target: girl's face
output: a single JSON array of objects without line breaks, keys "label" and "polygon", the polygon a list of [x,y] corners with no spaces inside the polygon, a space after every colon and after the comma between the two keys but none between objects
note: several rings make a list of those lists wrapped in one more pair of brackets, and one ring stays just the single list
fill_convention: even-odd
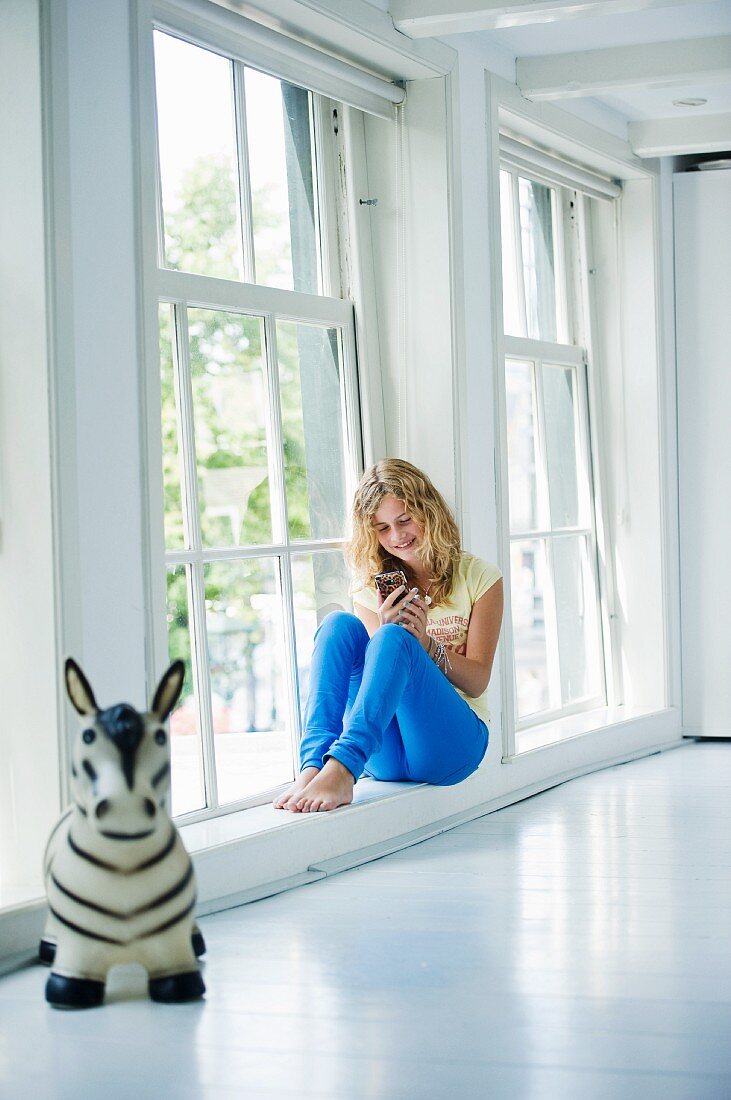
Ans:
[{"label": "girl's face", "polygon": [[391,495],[386,495],[372,518],[372,524],[377,535],[379,543],[389,556],[399,559],[413,567],[421,564],[416,550],[423,541],[424,529],[408,512],[404,502]]}]

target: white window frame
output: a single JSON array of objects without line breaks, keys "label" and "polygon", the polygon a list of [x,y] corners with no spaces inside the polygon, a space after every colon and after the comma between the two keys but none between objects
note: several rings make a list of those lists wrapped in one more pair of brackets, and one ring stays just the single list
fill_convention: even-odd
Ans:
[{"label": "white window frame", "polygon": [[[551,531],[511,532],[507,483],[507,449],[503,455],[504,474],[501,497],[503,544],[505,550],[507,639],[512,659],[503,663],[505,717],[505,754],[508,759],[537,746],[533,736],[523,751],[520,744],[522,734],[576,714],[619,704],[621,687],[617,666],[613,593],[614,586],[604,534],[608,528],[603,512],[601,445],[598,427],[601,422],[601,389],[592,350],[592,314],[587,282],[591,271],[587,237],[587,197],[612,201],[620,191],[616,184],[572,166],[501,134],[506,153],[500,155],[499,169],[511,175],[517,253],[520,257],[518,176],[554,188],[552,206],[556,231],[554,245],[558,334],[575,342],[568,344],[503,334],[499,409],[505,428],[500,434],[506,440],[505,368],[508,359],[531,362],[537,399],[536,446],[542,451],[545,434],[541,396],[541,363],[564,365],[576,371],[580,496],[589,507],[593,524],[556,535]],[[604,690],[593,697],[562,706],[555,687],[560,683],[556,648],[547,644],[549,672],[549,705],[546,710],[517,719],[517,689],[514,660],[510,571],[510,545],[531,537],[546,538],[549,559],[553,540],[565,534],[586,536],[596,593],[601,683]],[[547,642],[555,636],[555,600],[552,573],[548,568],[544,596]],[[536,455],[539,477],[545,464],[541,453]],[[518,294],[524,296],[523,280],[518,278]],[[573,201],[573,216],[566,210],[567,201]]]},{"label": "white window frame", "polygon": [[[290,540],[286,518],[276,346],[276,322],[280,320],[315,324],[339,330],[346,463],[346,496],[351,496],[364,465],[360,390],[356,354],[356,323],[354,302],[339,296],[348,290],[341,275],[339,243],[347,236],[342,221],[347,215],[342,188],[342,137],[333,132],[331,121],[334,103],[314,92],[311,97],[314,134],[322,155],[314,161],[319,211],[330,224],[320,243],[322,294],[309,294],[183,272],[162,267],[162,213],[157,156],[153,30],[160,30],[230,58],[233,63],[235,94],[240,95],[244,67],[261,68],[261,43],[257,44],[255,65],[247,59],[245,38],[204,32],[198,25],[192,35],[190,21],[184,12],[176,24],[173,3],[164,2],[164,18],[143,18],[138,23],[140,70],[140,174],[145,334],[145,443],[148,480],[148,630],[152,682],[169,661],[166,619],[166,571],[172,565],[191,564],[198,579],[188,586],[192,670],[200,711],[205,807],[179,816],[181,824],[204,820],[268,802],[278,787],[218,805],[208,663],[202,567],[207,562],[270,558],[278,561],[284,616],[289,719],[295,775],[300,734],[294,619],[290,564],[293,555],[343,548],[344,539]],[[187,306],[263,317],[268,420],[271,430],[267,444],[273,491],[273,541],[263,546],[203,549],[199,530],[189,550],[168,550],[164,542],[158,307],[168,303],[184,317]],[[183,498],[196,486],[192,409],[183,398],[179,423],[179,448]],[[184,378],[189,377],[188,348],[182,340],[179,365]],[[250,272],[251,247],[244,232],[244,258]],[[276,75],[276,57],[266,69]],[[246,177],[239,152],[239,173]]]}]

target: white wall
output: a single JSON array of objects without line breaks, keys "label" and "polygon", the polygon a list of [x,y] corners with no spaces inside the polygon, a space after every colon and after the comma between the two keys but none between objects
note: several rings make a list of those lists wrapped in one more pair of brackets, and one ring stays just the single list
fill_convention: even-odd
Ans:
[{"label": "white wall", "polygon": [[683,643],[683,723],[687,733],[731,737],[731,631],[728,624],[731,607],[731,569],[728,562],[731,543],[731,510],[728,503],[731,484],[731,432],[728,419],[731,402],[731,170],[679,174],[675,175],[676,279],[679,459],[680,479],[680,540]]},{"label": "white wall", "polygon": [[12,900],[16,888],[39,887],[44,840],[59,809],[57,730],[57,659],[55,639],[54,578],[47,354],[39,33],[37,0],[6,0],[3,6],[0,49],[0,146],[6,153],[0,178],[0,238],[3,254],[0,270],[0,906]]}]

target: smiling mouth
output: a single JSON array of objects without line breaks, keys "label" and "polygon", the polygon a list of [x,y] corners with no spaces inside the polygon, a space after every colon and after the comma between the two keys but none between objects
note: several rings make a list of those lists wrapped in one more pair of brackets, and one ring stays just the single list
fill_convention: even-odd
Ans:
[{"label": "smiling mouth", "polygon": [[403,551],[408,549],[413,546],[416,540],[417,539],[413,538],[408,543],[392,547],[396,551]]}]

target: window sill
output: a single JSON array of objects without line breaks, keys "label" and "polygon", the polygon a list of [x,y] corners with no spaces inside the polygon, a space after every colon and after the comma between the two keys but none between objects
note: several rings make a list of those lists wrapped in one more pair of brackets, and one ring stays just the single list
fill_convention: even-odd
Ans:
[{"label": "window sill", "polygon": [[663,713],[667,709],[662,707],[642,707],[615,706],[598,708],[570,715],[548,722],[530,727],[516,733],[517,750],[514,756],[503,757],[504,760],[512,760],[538,750],[591,733],[622,725],[646,717]]},{"label": "window sill", "polygon": [[[315,820],[323,815],[292,814],[288,811],[276,810],[271,803],[180,826],[179,830],[188,851],[192,854],[196,854],[237,842],[244,839],[290,826],[298,827],[304,820]],[[358,806],[382,800],[416,789],[424,784],[406,783],[384,783],[369,779],[361,779],[355,787],[353,805]]]}]

